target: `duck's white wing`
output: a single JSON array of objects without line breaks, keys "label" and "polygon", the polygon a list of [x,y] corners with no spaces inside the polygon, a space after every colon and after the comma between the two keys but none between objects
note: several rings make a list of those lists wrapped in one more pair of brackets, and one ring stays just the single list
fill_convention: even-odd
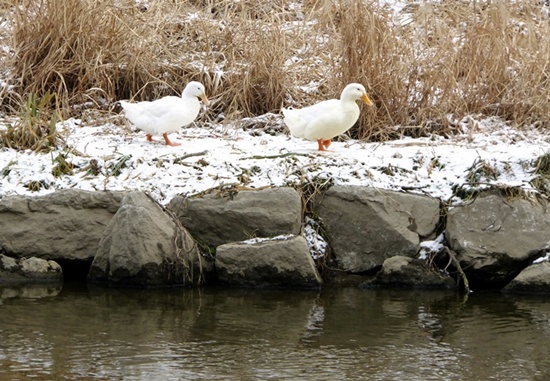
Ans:
[{"label": "duck's white wing", "polygon": [[359,115],[359,107],[353,102],[345,103],[339,100],[334,99],[321,102],[312,106],[296,110],[288,110],[284,111],[285,118],[284,120],[294,136],[314,141],[319,139],[324,140],[329,140],[343,133],[353,126]]},{"label": "duck's white wing", "polygon": [[146,101],[135,103],[124,101],[120,101],[119,103],[124,110],[126,118],[132,122],[136,127],[148,133],[152,133],[153,126],[155,122],[151,114],[147,111],[149,107],[148,106],[151,102]]},{"label": "duck's white wing", "polygon": [[151,102],[141,102],[137,105],[144,103],[142,110],[143,113],[146,113],[155,118],[159,118],[163,117],[166,113],[177,112],[183,107],[185,107],[185,103],[182,98],[175,96],[167,96]]},{"label": "duck's white wing", "polygon": [[152,135],[160,135],[173,132],[180,128],[192,122],[196,117],[200,110],[200,104],[197,98],[182,98],[174,96],[168,96],[151,102],[147,101],[135,103],[131,103],[122,101],[120,103],[124,109],[127,117],[136,127]]}]

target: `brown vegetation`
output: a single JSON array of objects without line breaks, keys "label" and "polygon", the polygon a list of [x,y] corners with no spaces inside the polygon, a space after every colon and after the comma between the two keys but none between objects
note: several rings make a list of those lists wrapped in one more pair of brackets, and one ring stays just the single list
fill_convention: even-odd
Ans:
[{"label": "brown vegetation", "polygon": [[550,125],[550,21],[539,1],[474,1],[424,2],[401,10],[402,22],[396,23],[391,10],[376,1],[360,0],[276,0],[269,2],[216,0],[156,1],[114,0],[3,0],[0,9],[12,23],[0,32],[0,42],[10,46],[11,52],[0,57],[9,71],[0,93],[4,108],[23,105],[30,95],[43,99],[45,94],[54,94],[64,117],[76,115],[86,102],[93,108],[110,109],[117,99],[153,99],[163,95],[179,93],[190,79],[203,81],[213,102],[205,118],[231,121],[268,112],[278,112],[281,106],[306,105],[327,97],[336,97],[348,82],[362,82],[377,107],[363,110],[358,126],[351,131],[354,136],[370,140],[386,140],[402,135],[418,136],[433,133],[452,134],[456,121],[468,114],[495,115],[518,125],[537,123],[546,128]]}]

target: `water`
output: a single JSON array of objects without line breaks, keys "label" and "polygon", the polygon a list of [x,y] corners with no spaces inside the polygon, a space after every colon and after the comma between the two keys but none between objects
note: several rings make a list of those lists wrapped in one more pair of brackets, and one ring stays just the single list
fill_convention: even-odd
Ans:
[{"label": "water", "polygon": [[550,301],[543,298],[503,296],[497,293],[475,294],[467,297],[445,292],[378,291],[350,288],[326,289],[321,292],[287,290],[275,291],[207,289],[201,290],[110,290],[67,284],[62,287],[44,288],[0,289],[0,380],[368,380],[550,380]]}]

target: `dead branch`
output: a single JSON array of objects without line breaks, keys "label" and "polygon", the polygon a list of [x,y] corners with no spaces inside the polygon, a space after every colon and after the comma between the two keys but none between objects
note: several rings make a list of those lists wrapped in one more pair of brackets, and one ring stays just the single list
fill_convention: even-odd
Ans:
[{"label": "dead branch", "polygon": [[464,272],[461,267],[459,262],[456,257],[456,254],[450,249],[446,246],[444,248],[445,251],[448,255],[450,259],[454,264],[464,284],[464,289],[466,293],[470,293],[471,291],[469,286],[469,282]]}]

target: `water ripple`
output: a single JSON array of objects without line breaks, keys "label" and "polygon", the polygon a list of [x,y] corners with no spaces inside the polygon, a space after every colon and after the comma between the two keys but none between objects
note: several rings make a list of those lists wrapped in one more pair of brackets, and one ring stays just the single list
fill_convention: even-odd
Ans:
[{"label": "water ripple", "polygon": [[0,316],[0,379],[9,381],[25,379],[162,381],[179,380],[431,380],[545,380],[550,373],[550,352],[546,345],[550,335],[550,302],[512,298],[496,295],[481,295],[464,300],[452,294],[367,291],[343,288],[322,293],[255,292],[230,290],[141,292],[123,291],[89,292],[63,292],[58,296],[41,300],[21,298],[4,299]]}]

